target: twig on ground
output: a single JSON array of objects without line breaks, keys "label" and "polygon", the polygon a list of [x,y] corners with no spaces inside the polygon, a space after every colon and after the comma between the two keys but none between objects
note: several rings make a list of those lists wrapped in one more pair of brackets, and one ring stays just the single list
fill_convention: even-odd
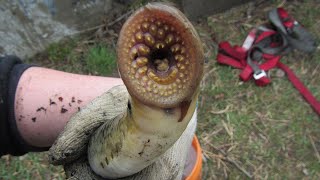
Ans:
[{"label": "twig on ground", "polygon": [[239,145],[237,143],[233,143],[233,145],[229,147],[226,151],[228,152],[226,153],[229,153]]},{"label": "twig on ground", "polygon": [[318,70],[320,66],[320,64],[318,64],[311,74],[312,79],[316,74],[318,74]]},{"label": "twig on ground", "polygon": [[239,170],[243,172],[248,178],[252,179],[254,177],[242,167],[235,161],[232,159],[228,157],[226,157],[226,161],[227,161],[232,164],[236,166]]},{"label": "twig on ground", "polygon": [[259,133],[258,135],[264,140],[268,142],[269,142],[269,137],[266,132],[259,128],[255,122],[253,122],[252,125]]},{"label": "twig on ground", "polygon": [[215,114],[223,114],[227,112],[228,112],[229,108],[230,110],[231,105],[227,105],[225,109],[221,110],[211,110],[210,113]]},{"label": "twig on ground", "polygon": [[223,120],[221,121],[224,128],[227,133],[230,137],[231,140],[233,140],[233,136],[234,134],[233,131],[234,133],[234,128],[231,126],[229,122],[227,123],[229,124],[225,123]]},{"label": "twig on ground", "polygon": [[238,145],[238,143],[226,143],[228,144],[224,144],[217,147],[219,149],[226,148],[227,147],[231,148],[230,147]]},{"label": "twig on ground", "polygon": [[229,172],[229,169],[225,162],[224,163],[225,158],[221,153],[219,154],[215,154],[209,151],[203,149],[203,152],[204,156],[205,156],[210,159],[211,157],[211,159],[215,159],[217,162],[218,169],[220,169],[222,164],[223,167],[223,170],[225,174],[228,169]]},{"label": "twig on ground", "polygon": [[206,140],[204,141],[209,141],[210,138],[215,135],[219,133],[223,130],[223,127],[221,127],[217,129],[216,130],[211,132],[210,134],[206,133],[205,134],[203,133],[202,139]]},{"label": "twig on ground", "polygon": [[212,68],[209,72],[205,73],[205,74],[201,82],[201,90],[205,89],[203,88],[206,87],[206,81],[207,79],[211,74],[213,72],[217,69],[216,68]]},{"label": "twig on ground", "polygon": [[[253,171],[253,175],[256,176],[254,177],[259,176],[259,173],[257,172],[262,171],[263,167],[263,164],[262,164],[257,168],[256,168],[254,172]],[[262,180],[262,177],[261,178]]]},{"label": "twig on ground", "polygon": [[311,135],[309,135],[309,138],[313,148],[315,152],[315,155],[318,160],[319,163],[320,161],[320,155],[315,145],[313,138],[312,139]]},{"label": "twig on ground", "polygon": [[229,162],[229,163],[234,165],[237,169],[244,173],[248,178],[252,179],[253,177],[253,175],[252,175],[237,163],[236,161],[229,157],[227,155],[224,151],[216,147],[211,143],[207,141],[205,142],[216,151],[217,151],[223,155],[224,156],[223,160]]},{"label": "twig on ground", "polygon": [[291,122],[290,120],[281,120],[273,119],[267,118],[269,119],[265,119],[265,121],[268,121],[276,123],[283,123],[287,124]]},{"label": "twig on ground", "polygon": [[282,7],[285,6],[285,5],[287,1],[285,0],[283,0],[278,6],[278,7]]}]

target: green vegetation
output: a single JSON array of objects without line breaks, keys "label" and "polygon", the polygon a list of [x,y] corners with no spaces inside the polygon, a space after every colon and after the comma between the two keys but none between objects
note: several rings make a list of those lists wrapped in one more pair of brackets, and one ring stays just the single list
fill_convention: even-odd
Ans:
[{"label": "green vegetation", "polygon": [[111,48],[111,46],[103,42],[91,43],[92,44],[85,43],[86,41],[79,38],[65,40],[59,43],[54,43],[49,46],[44,52],[39,54],[32,58],[28,59],[27,63],[37,64],[41,66],[72,73],[85,74],[97,75],[104,76],[117,76],[116,60],[116,56],[114,48]]},{"label": "green vegetation", "polygon": [[28,153],[30,154],[19,157],[5,156],[1,157],[0,162],[0,180],[22,180],[20,179],[28,180],[41,180],[45,179],[56,180],[60,180],[65,179],[63,169],[60,167],[56,167],[52,165],[49,165],[45,155],[45,153]]},{"label": "green vegetation", "polygon": [[114,51],[112,51],[104,46],[102,45],[95,45],[97,46],[90,47],[87,53],[84,58],[87,66],[87,69],[95,74],[103,75],[107,75],[113,73],[116,68],[116,56]]},{"label": "green vegetation", "polygon": [[68,59],[68,57],[71,53],[73,49],[76,45],[76,41],[71,39],[72,40],[66,40],[62,42],[56,43],[51,44],[47,49],[48,58],[52,63],[56,63],[60,61],[64,61]]}]

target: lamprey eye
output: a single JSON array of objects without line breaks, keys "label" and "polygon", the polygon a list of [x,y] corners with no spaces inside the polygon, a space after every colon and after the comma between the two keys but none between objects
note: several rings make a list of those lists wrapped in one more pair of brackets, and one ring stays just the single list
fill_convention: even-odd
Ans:
[{"label": "lamprey eye", "polygon": [[192,96],[193,89],[197,87],[202,76],[203,56],[203,51],[201,43],[194,28],[181,12],[167,5],[160,5],[149,4],[132,15],[127,21],[122,28],[118,42],[118,65],[121,76],[130,94],[138,99],[143,103],[150,105],[155,105],[161,107],[172,107],[186,100]]}]

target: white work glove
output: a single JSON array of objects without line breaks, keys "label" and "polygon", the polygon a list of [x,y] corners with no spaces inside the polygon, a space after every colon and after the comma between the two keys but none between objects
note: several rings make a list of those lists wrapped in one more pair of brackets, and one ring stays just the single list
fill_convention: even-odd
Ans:
[{"label": "white work glove", "polygon": [[[49,162],[55,165],[63,165],[68,179],[79,179],[83,180],[90,179],[103,179],[92,171],[88,163],[87,154],[88,143],[92,134],[102,125],[106,122],[115,118],[120,114],[126,111],[129,97],[128,93],[125,86],[116,86],[94,100],[79,112],[73,116],[67,124],[64,130],[60,135],[49,151]],[[191,146],[192,139],[194,135],[196,126],[196,112],[195,112],[186,129],[181,136],[171,148],[170,148],[152,164],[138,173],[122,179],[134,179],[163,180],[172,179],[181,180],[188,152]]]}]

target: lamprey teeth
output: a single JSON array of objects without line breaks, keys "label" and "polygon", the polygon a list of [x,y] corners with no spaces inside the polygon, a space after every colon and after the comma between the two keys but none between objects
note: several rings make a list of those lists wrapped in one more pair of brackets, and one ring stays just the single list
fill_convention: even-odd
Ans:
[{"label": "lamprey teeth", "polygon": [[[202,76],[203,56],[203,52],[202,45],[196,32],[191,23],[180,14],[171,14],[171,12],[161,9],[150,11],[143,9],[139,11],[127,21],[121,31],[118,42],[118,67],[125,84],[128,88],[130,94],[146,104],[164,107],[170,107],[175,106],[178,101],[186,100],[191,94],[191,89],[197,87]],[[149,80],[163,88],[151,91],[147,90],[142,95],[143,89],[148,87],[140,87],[141,77],[146,75]],[[175,82],[176,91],[166,89]],[[184,82],[182,86],[178,86],[179,81]],[[139,86],[140,91],[134,90]],[[129,68],[130,72],[126,73]]]},{"label": "lamprey teeth", "polygon": [[165,31],[163,29],[159,29],[157,33],[157,38],[161,40],[163,39],[165,35]]},{"label": "lamprey teeth", "polygon": [[135,35],[135,40],[136,38],[137,42],[142,42],[143,40],[143,33],[141,32],[137,32]]},{"label": "lamprey teeth", "polygon": [[147,71],[148,68],[145,66],[143,67],[138,69],[138,73],[141,75],[145,75]]},{"label": "lamprey teeth", "polygon": [[165,44],[161,42],[157,42],[159,43],[156,43],[155,48],[158,49],[163,49],[165,46]]},{"label": "lamprey teeth", "polygon": [[141,26],[141,29],[145,32],[147,32],[149,28],[150,24],[147,22],[143,22]]},{"label": "lamprey teeth", "polygon": [[180,50],[181,46],[182,45],[177,44],[173,44],[175,45],[171,46],[170,50],[174,53],[178,52]]},{"label": "lamprey teeth", "polygon": [[177,76],[179,70],[175,67],[173,67],[168,74],[169,74],[168,76],[164,77],[160,77],[156,76],[156,75],[153,70],[150,70],[148,73],[148,77],[154,81],[155,82],[159,84],[167,84],[168,86],[176,80]]},{"label": "lamprey teeth", "polygon": [[164,25],[163,27],[166,33],[167,32],[169,31],[169,26],[168,25]]},{"label": "lamprey teeth", "polygon": [[179,54],[174,57],[176,61],[177,60],[179,62],[183,61],[184,59],[185,58],[181,55]]},{"label": "lamprey teeth", "polygon": [[138,52],[140,56],[145,56],[149,55],[150,51],[150,48],[147,46],[143,44],[139,44],[137,45],[138,47]]},{"label": "lamprey teeth", "polygon": [[155,44],[155,40],[151,34],[147,33],[145,33],[144,36],[145,43],[149,46],[151,46],[151,47]]},{"label": "lamprey teeth", "polygon": [[145,66],[148,62],[148,58],[144,57],[139,57],[135,60],[137,61],[134,61],[137,66],[141,67]]},{"label": "lamprey teeth", "polygon": [[172,34],[169,34],[166,36],[165,43],[168,45],[172,44],[174,37]]},{"label": "lamprey teeth", "polygon": [[157,35],[157,26],[153,24],[151,24],[150,29],[149,29],[151,34],[154,36]]},{"label": "lamprey teeth", "polygon": [[163,26],[162,25],[161,21],[157,21],[155,24],[159,27]]}]

